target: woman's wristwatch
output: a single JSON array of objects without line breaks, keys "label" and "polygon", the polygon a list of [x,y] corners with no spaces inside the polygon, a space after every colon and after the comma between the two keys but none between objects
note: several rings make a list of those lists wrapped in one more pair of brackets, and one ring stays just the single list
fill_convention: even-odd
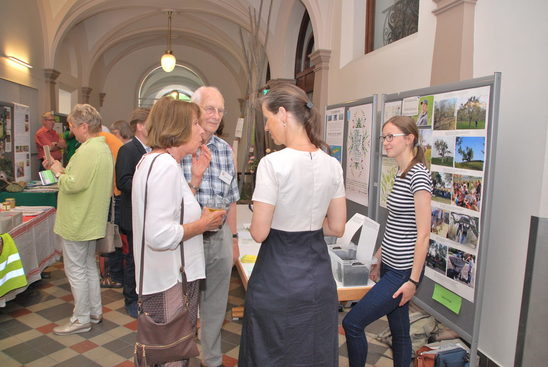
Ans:
[{"label": "woman's wristwatch", "polygon": [[409,278],[409,282],[410,282],[416,286],[418,288],[420,284],[420,282],[418,281],[416,281],[411,278]]},{"label": "woman's wristwatch", "polygon": [[238,233],[234,233],[236,234],[232,234],[232,238],[234,239],[238,239],[239,237]]}]

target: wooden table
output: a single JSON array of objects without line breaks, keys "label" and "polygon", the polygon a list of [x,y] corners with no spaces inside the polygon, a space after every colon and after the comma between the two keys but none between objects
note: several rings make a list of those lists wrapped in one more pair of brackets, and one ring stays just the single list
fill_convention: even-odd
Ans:
[{"label": "wooden table", "polygon": [[[248,281],[252,271],[253,264],[242,263],[241,260],[242,256],[247,255],[257,255],[260,248],[260,244],[255,242],[251,237],[247,228],[251,220],[251,216],[252,214],[247,205],[238,205],[238,214],[237,212],[238,222],[240,258],[235,262],[245,290],[247,290]],[[338,298],[340,302],[360,300],[372,287],[375,283],[370,280],[366,286],[343,287],[341,283],[337,281],[337,288]]]}]

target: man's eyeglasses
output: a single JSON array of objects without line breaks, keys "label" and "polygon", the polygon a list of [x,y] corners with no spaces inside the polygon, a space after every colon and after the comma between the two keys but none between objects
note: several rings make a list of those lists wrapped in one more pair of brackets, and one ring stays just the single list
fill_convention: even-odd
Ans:
[{"label": "man's eyeglasses", "polygon": [[384,135],[379,137],[381,141],[381,142],[385,141],[387,142],[391,142],[393,141],[394,137],[401,136],[406,136],[407,134],[402,133],[398,133],[396,134],[392,134]]},{"label": "man's eyeglasses", "polygon": [[223,115],[225,113],[225,109],[223,108],[216,108],[212,106],[202,106],[203,110],[208,114],[214,114],[216,111],[219,115]]}]

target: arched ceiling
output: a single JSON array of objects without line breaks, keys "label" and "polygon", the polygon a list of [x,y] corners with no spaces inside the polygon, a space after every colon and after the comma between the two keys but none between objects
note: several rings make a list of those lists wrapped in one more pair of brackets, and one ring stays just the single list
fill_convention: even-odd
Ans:
[{"label": "arched ceiling", "polygon": [[[175,11],[172,22],[172,48],[179,64],[186,65],[199,64],[194,60],[187,60],[187,55],[177,53],[177,48],[194,49],[206,53],[223,64],[240,84],[241,90],[245,91],[246,79],[246,64],[240,32],[248,33],[251,29],[250,22],[250,11],[258,15],[262,0],[39,0],[38,4],[43,21],[45,58],[45,68],[57,69],[72,73],[70,77],[79,82],[80,86],[89,86],[92,81],[99,86],[119,60],[143,48],[158,48],[158,54],[149,56],[149,71],[157,66],[161,55],[167,47],[167,8]],[[272,62],[272,57],[281,59],[295,57],[290,48],[298,35],[291,31],[299,26],[287,23],[289,18],[293,24],[298,22],[291,16],[292,12],[302,13],[301,9],[308,8],[313,26],[324,21],[331,8],[331,1],[321,0],[263,0],[263,9],[261,19],[260,36],[264,41],[268,7],[272,3],[269,43],[267,51],[269,61]],[[285,60],[283,67],[271,67],[271,70],[284,70],[294,62]],[[290,74],[277,77],[294,77]],[[321,44],[322,39],[317,39],[316,43]],[[147,71],[139,70],[141,75]],[[329,44],[324,39],[322,44]]]}]

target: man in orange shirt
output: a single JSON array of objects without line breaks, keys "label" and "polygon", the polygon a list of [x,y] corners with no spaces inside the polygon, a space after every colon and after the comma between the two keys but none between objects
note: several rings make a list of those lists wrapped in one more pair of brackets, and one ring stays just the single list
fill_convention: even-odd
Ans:
[{"label": "man in orange shirt", "polygon": [[45,112],[42,116],[42,127],[35,132],[35,142],[37,147],[38,157],[41,163],[45,160],[44,146],[49,146],[52,158],[59,161],[62,161],[62,151],[66,146],[65,142],[53,128],[56,121],[52,112]]}]

